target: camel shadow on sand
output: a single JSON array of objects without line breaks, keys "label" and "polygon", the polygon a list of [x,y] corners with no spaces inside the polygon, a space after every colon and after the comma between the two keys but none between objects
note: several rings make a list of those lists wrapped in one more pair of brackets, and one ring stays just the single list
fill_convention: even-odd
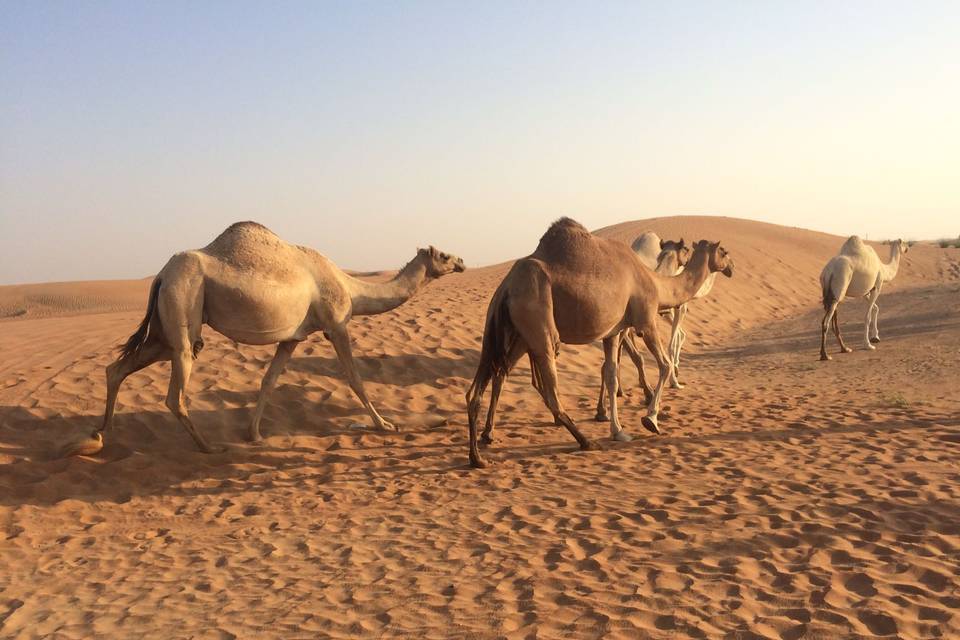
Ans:
[{"label": "camel shadow on sand", "polygon": [[[457,357],[411,354],[368,356],[354,354],[354,359],[361,377],[366,382],[403,386],[425,384],[438,388],[447,388],[438,379],[454,377],[471,378],[479,360],[480,352],[475,349],[462,349],[462,355]],[[306,356],[292,358],[286,367],[286,371],[295,371],[313,375],[343,379],[343,369],[337,357]]]},{"label": "camel shadow on sand", "polygon": [[[227,496],[285,487],[312,492],[336,494],[338,483],[359,483],[379,487],[405,476],[449,474],[469,476],[463,416],[439,429],[409,423],[400,433],[297,425],[284,421],[284,433],[267,433],[269,443],[250,444],[243,439],[250,412],[245,409],[193,412],[198,424],[218,427],[209,431],[212,439],[229,447],[225,454],[201,454],[172,416],[165,412],[122,413],[104,449],[97,456],[60,459],[51,454],[58,434],[84,432],[97,422],[97,416],[40,418],[21,407],[0,407],[5,426],[0,431],[0,473],[0,505],[10,507],[25,505],[47,506],[70,499],[88,502],[125,503],[134,498],[159,495],[189,496]],[[737,441],[779,442],[801,436],[807,438],[896,430],[937,430],[931,434],[946,446],[960,446],[959,420],[928,419],[906,423],[895,421],[857,425],[839,425],[799,431],[793,428],[766,431],[748,430],[691,436],[641,437],[630,443],[615,443],[600,439],[605,451],[581,455],[565,430],[543,421],[524,426],[501,425],[497,442],[487,450],[489,459],[498,465],[538,463],[562,454],[595,456],[633,454],[643,459],[661,448],[726,447]],[[512,443],[524,429],[539,428],[538,442]],[[321,439],[315,447],[291,442],[292,436],[308,433]],[[43,434],[43,439],[31,438],[31,434]]]}]

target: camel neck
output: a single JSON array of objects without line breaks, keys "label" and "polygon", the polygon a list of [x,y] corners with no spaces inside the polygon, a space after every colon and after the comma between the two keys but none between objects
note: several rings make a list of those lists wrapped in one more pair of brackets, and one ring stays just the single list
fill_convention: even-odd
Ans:
[{"label": "camel neck", "polygon": [[901,257],[901,253],[899,244],[891,244],[890,258],[888,262],[882,265],[882,275],[884,281],[890,281],[895,277],[898,271]]},{"label": "camel neck", "polygon": [[662,310],[679,306],[694,298],[710,274],[708,259],[708,253],[704,251],[694,253],[682,272],[676,276],[666,277],[655,273],[655,280],[658,291],[659,308]]},{"label": "camel neck", "polygon": [[660,274],[666,276],[672,276],[677,274],[681,267],[676,252],[672,251],[668,251],[663,254],[658,262],[657,267],[655,271]]},{"label": "camel neck", "polygon": [[401,305],[414,295],[424,283],[428,280],[425,267],[420,261],[415,259],[406,265],[394,278],[387,282],[377,283],[370,282],[350,277],[349,282],[353,315],[374,315],[389,311]]}]

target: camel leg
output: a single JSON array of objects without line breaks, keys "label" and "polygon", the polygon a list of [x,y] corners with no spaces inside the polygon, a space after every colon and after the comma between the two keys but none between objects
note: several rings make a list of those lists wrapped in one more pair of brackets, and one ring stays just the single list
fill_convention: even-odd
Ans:
[{"label": "camel leg", "polygon": [[375,428],[382,429],[393,429],[399,431],[399,429],[384,419],[376,410],[367,397],[352,354],[349,335],[345,327],[341,326],[327,331],[329,339],[333,343],[336,353],[345,373],[348,383],[371,417]]},{"label": "camel leg", "polygon": [[604,350],[603,377],[609,399],[610,413],[610,430],[612,439],[620,441],[629,441],[633,438],[623,431],[618,418],[618,403],[616,392],[618,363],[617,359],[620,348],[620,334],[603,339]]},{"label": "camel leg", "polygon": [[225,451],[225,447],[213,448],[198,431],[190,418],[186,404],[186,388],[191,374],[193,361],[192,350],[180,348],[174,352],[171,359],[171,375],[166,402],[168,408],[184,427],[202,452],[207,453],[219,453]]},{"label": "camel leg", "polygon": [[[536,365],[534,358],[533,353],[529,351],[529,363],[531,371],[531,384],[546,403],[546,397],[544,396],[543,385],[540,373]],[[563,426],[563,423],[558,415],[554,414],[553,417],[555,426]]]},{"label": "camel leg", "polygon": [[514,342],[511,353],[507,356],[507,366],[505,371],[500,374],[493,377],[492,384],[490,404],[488,410],[485,426],[480,439],[481,444],[488,445],[493,443],[492,435],[495,425],[495,417],[500,395],[504,381],[521,357],[527,352],[527,348],[523,341],[519,339]]},{"label": "camel leg", "polygon": [[636,333],[631,330],[623,341],[623,345],[634,364],[637,369],[640,384],[644,393],[645,403],[649,403],[652,396],[653,392],[648,383],[646,378],[643,358],[642,354],[635,341]]},{"label": "camel leg", "polygon": [[875,348],[871,342],[870,335],[871,324],[874,312],[874,307],[876,307],[876,302],[879,296],[880,292],[879,286],[876,286],[871,292],[868,300],[868,305],[865,317],[864,336],[864,345],[867,350],[875,350]]},{"label": "camel leg", "polygon": [[870,341],[872,344],[876,344],[880,342],[877,322],[879,313],[879,308],[878,304],[874,304],[872,308],[872,312],[871,332]]},{"label": "camel leg", "polygon": [[468,413],[469,443],[469,457],[471,468],[485,468],[486,464],[480,455],[477,443],[477,419],[485,390],[491,379],[491,371],[484,364],[481,357],[481,364],[471,385],[466,392],[466,398]]},{"label": "camel leg", "polygon": [[606,410],[604,406],[604,402],[606,395],[606,381],[604,375],[604,370],[605,360],[601,367],[601,378],[597,404],[595,414],[595,421],[600,422],[604,422],[609,420]]},{"label": "camel leg", "polygon": [[581,450],[594,450],[598,448],[595,444],[591,443],[579,430],[569,416],[563,409],[559,396],[557,375],[554,354],[550,351],[535,353],[534,357],[541,376],[544,400],[548,408],[556,415],[578,443]]},{"label": "camel leg", "polygon": [[[621,377],[621,371],[620,364],[622,360],[622,353],[627,339],[630,334],[630,330],[625,330],[619,334],[619,345],[617,349],[615,361],[616,373],[616,396],[620,398],[624,396]],[[595,421],[600,422],[605,422],[609,420],[604,402],[606,390],[606,381],[604,372],[605,361],[601,368],[601,379],[597,405],[595,413]]]},{"label": "camel leg", "polygon": [[676,321],[676,334],[671,354],[674,362],[674,366],[678,375],[680,362],[680,356],[686,337],[686,332],[683,328],[683,324],[689,308],[684,304],[679,307],[680,317]]},{"label": "camel leg", "polygon": [[621,373],[620,364],[622,360],[623,345],[624,331],[619,334],[618,346],[615,363],[616,363],[616,394],[618,398],[622,398],[624,395],[621,378]]},{"label": "camel leg", "polygon": [[[600,393],[597,394],[597,411],[592,418],[598,422],[605,422],[610,419],[607,415],[607,411],[603,405],[603,401],[606,395],[607,387],[607,380],[605,376],[606,368],[607,364],[606,355],[604,355],[603,364],[600,365]],[[620,384],[620,354],[618,351],[617,356],[617,387],[619,390]]]},{"label": "camel leg", "polygon": [[105,412],[102,426],[100,430],[106,432],[112,430],[115,409],[119,388],[123,381],[130,375],[157,362],[170,359],[171,353],[169,349],[156,338],[152,338],[136,353],[127,358],[119,359],[106,367],[107,393]]},{"label": "camel leg", "polygon": [[840,332],[839,322],[838,315],[839,317],[838,309],[836,309],[832,317],[832,326],[837,339],[840,346],[841,353],[847,353],[852,352],[852,349],[846,346],[843,341]]},{"label": "camel leg", "polygon": [[870,342],[875,344],[880,342],[878,327],[878,320],[879,310],[878,301],[882,288],[882,282],[877,285],[876,298],[871,308],[872,312],[871,319],[871,323]]},{"label": "camel leg", "polygon": [[[620,351],[625,350],[637,369],[640,384],[644,393],[645,403],[649,403],[653,393],[646,379],[643,357],[635,342],[636,334],[631,328],[621,334]],[[595,421],[602,422],[609,420],[604,402],[605,394],[605,381],[601,378],[601,387],[596,410]],[[621,383],[619,378],[620,362],[621,358],[618,354],[617,362],[618,376],[618,387]]]},{"label": "camel leg", "polygon": [[298,344],[298,341],[286,341],[278,344],[276,352],[261,383],[261,386],[253,418],[249,428],[248,440],[254,442],[261,440],[260,424],[268,396],[271,392]]},{"label": "camel leg", "polygon": [[[838,302],[835,301],[826,312],[821,323],[821,339],[820,360],[823,361],[831,360],[831,357],[827,354],[825,345],[826,341],[826,335],[831,322],[837,310]],[[839,339],[839,329],[837,333]]]},{"label": "camel leg", "polygon": [[673,311],[670,342],[668,347],[671,365],[670,378],[670,387],[674,389],[681,389],[684,387],[679,382],[678,378],[679,358],[682,340],[681,339],[681,323],[686,314],[686,305],[682,305]]},{"label": "camel leg", "polygon": [[660,342],[655,318],[648,321],[648,327],[642,332],[644,341],[648,349],[653,355],[659,367],[659,378],[648,407],[648,414],[642,418],[642,424],[650,431],[657,434],[661,433],[658,424],[658,417],[660,398],[664,384],[669,376],[672,365]]}]

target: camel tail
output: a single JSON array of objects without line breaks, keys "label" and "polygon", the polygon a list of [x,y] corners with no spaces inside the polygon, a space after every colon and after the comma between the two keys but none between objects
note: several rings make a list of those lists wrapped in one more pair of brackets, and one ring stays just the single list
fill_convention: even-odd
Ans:
[{"label": "camel tail", "polygon": [[508,355],[517,336],[508,308],[508,295],[505,288],[494,294],[487,317],[482,342],[480,361],[475,378],[470,390],[482,390],[492,377],[507,373],[508,364]]},{"label": "camel tail", "polygon": [[825,311],[829,311],[837,298],[832,290],[833,275],[829,274],[826,283],[822,283],[822,289],[823,307]]},{"label": "camel tail", "polygon": [[156,309],[161,280],[158,276],[152,283],[149,295],[147,309],[144,317],[136,331],[131,335],[120,349],[120,353],[121,359],[125,359],[138,353],[145,343],[149,333],[150,323]]}]

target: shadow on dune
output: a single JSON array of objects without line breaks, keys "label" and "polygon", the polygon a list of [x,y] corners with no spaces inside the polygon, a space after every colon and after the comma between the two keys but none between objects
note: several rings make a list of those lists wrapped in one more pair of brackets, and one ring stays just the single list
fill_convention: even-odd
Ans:
[{"label": "shadow on dune", "polygon": [[[360,375],[364,381],[402,386],[411,386],[417,384],[427,384],[436,388],[446,388],[446,385],[437,382],[439,378],[457,377],[472,378],[479,359],[479,351],[475,349],[464,349],[461,357],[432,356],[428,355],[389,355],[371,356],[353,355]],[[287,364],[287,370],[297,371],[309,374],[343,379],[343,369],[337,357],[307,356],[294,358]]]},{"label": "shadow on dune", "polygon": [[[408,416],[400,433],[338,426],[325,417],[307,422],[281,415],[266,416],[262,427],[267,441],[255,444],[245,441],[247,427],[252,414],[252,405],[248,408],[190,412],[198,429],[213,443],[228,447],[225,453],[209,455],[200,453],[181,425],[167,410],[118,413],[113,431],[106,435],[104,449],[94,456],[62,458],[58,454],[65,443],[94,431],[100,425],[100,415],[40,418],[21,406],[0,407],[0,462],[0,505],[15,506],[26,504],[47,505],[68,499],[125,503],[135,496],[163,494],[180,495],[217,494],[257,488],[244,482],[253,474],[274,473],[306,468],[315,469],[325,482],[338,479],[346,464],[357,468],[360,475],[370,475],[361,459],[369,457],[362,440],[385,440],[402,448],[404,439],[433,429],[413,422]],[[327,402],[324,406],[326,415],[352,416],[363,425],[369,424],[362,406],[339,407]],[[324,437],[318,448],[298,446],[271,446],[269,440],[282,442],[298,436]],[[357,443],[343,448],[346,453],[357,452],[356,458],[338,452],[343,436]],[[189,485],[200,482],[203,487]]]},{"label": "shadow on dune", "polygon": [[[103,451],[95,456],[58,459],[53,455],[58,435],[82,433],[96,426],[97,416],[40,419],[21,407],[7,407],[0,437],[0,456],[12,461],[0,466],[0,506],[49,505],[70,499],[88,502],[126,503],[135,497],[157,495],[190,496],[233,496],[244,492],[289,487],[316,495],[318,486],[330,484],[329,493],[335,493],[340,483],[363,487],[380,486],[403,477],[467,472],[466,428],[458,422],[438,430],[411,424],[399,433],[335,428],[291,429],[286,421],[283,433],[266,434],[282,438],[303,433],[326,438],[315,447],[248,444],[243,438],[250,411],[237,409],[193,413],[197,423],[212,439],[228,446],[226,453],[211,455],[199,453],[180,425],[165,411],[122,414]],[[600,440],[607,452],[584,454],[594,456],[635,453],[641,466],[644,458],[661,454],[664,447],[681,457],[683,449],[728,448],[731,442],[778,443],[790,439],[813,439],[841,434],[926,430],[944,446],[960,445],[959,420],[932,418],[909,422],[892,421],[857,425],[831,425],[806,429],[746,430],[708,435],[641,437],[629,444]],[[486,450],[484,457],[499,464],[514,463],[524,464],[558,455],[581,455],[565,430],[541,422],[534,426],[547,429],[540,442],[510,443],[531,426],[501,425],[497,442]]]}]

